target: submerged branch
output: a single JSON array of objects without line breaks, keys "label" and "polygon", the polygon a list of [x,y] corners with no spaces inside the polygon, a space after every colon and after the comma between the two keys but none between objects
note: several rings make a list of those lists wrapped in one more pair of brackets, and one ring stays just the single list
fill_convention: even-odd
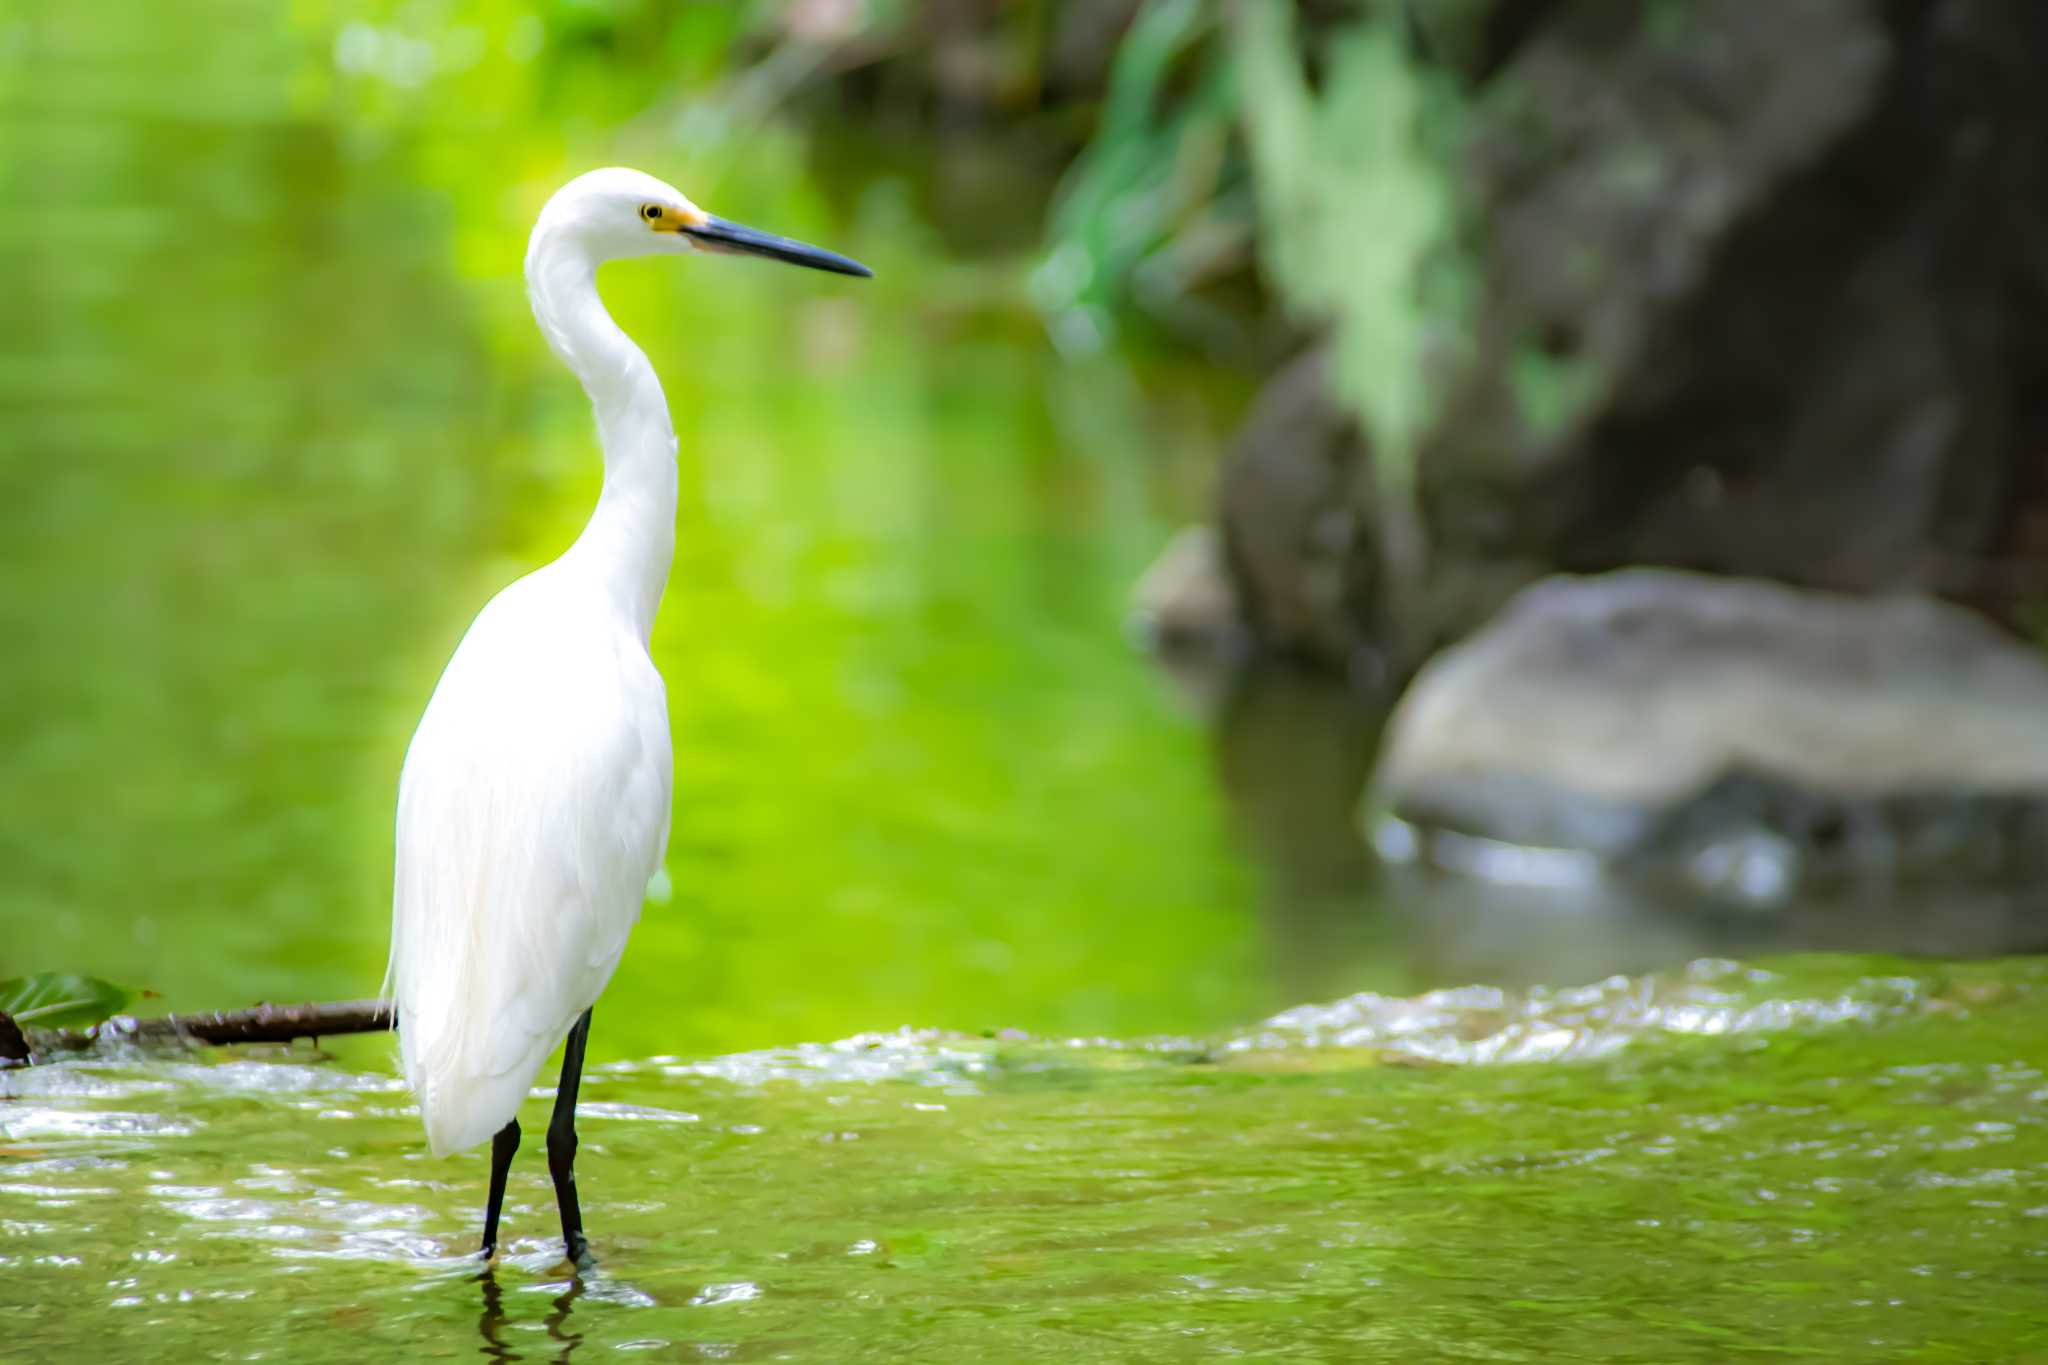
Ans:
[{"label": "submerged branch", "polygon": [[364,999],[350,1001],[281,1005],[265,1003],[247,1009],[176,1015],[139,1019],[120,1014],[88,1029],[32,1032],[31,1040],[38,1055],[50,1052],[84,1050],[107,1038],[138,1042],[188,1041],[214,1045],[234,1043],[275,1042],[389,1030],[393,1027],[392,1004],[388,1000]]}]

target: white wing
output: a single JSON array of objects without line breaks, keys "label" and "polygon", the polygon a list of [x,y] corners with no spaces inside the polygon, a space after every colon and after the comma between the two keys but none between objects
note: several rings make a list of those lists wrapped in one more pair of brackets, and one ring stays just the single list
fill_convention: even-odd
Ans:
[{"label": "white wing", "polygon": [[391,983],[397,1000],[401,1059],[436,1155],[459,1150],[489,1138],[514,1115],[543,1061],[609,981],[663,853],[668,831],[672,764],[663,687],[641,640],[560,587],[545,569],[507,588],[480,613],[443,675],[407,753],[398,802]]}]

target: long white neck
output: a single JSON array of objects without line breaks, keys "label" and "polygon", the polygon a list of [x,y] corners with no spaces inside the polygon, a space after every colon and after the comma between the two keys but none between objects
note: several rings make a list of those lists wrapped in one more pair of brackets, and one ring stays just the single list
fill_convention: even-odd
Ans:
[{"label": "long white neck", "polygon": [[559,562],[565,568],[588,575],[609,602],[648,639],[673,560],[677,495],[676,441],[663,391],[646,355],[610,318],[595,287],[595,262],[573,235],[542,224],[533,234],[526,260],[528,291],[537,322],[553,350],[579,378],[593,406],[605,463],[599,502],[583,532]]}]

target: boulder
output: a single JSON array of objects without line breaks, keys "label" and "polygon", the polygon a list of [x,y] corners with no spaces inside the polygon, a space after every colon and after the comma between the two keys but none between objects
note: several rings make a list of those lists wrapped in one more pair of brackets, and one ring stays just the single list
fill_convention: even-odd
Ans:
[{"label": "boulder", "polygon": [[1618,5],[1609,0],[1485,0],[1464,10],[1488,15],[1483,56],[1468,74],[1458,176],[1465,196],[1473,308],[1463,358],[1428,379],[1440,398],[1417,458],[1418,495],[1430,547],[1422,583],[1390,582],[1372,545],[1370,456],[1321,386],[1314,357],[1269,384],[1221,481],[1219,514],[1250,630],[1263,644],[1343,670],[1398,637],[1400,661],[1479,626],[1513,593],[1550,571],[1593,573],[1645,563],[1858,593],[1928,593],[2019,623],[2048,588],[2048,214],[2048,93],[2037,55],[2048,50],[2048,6],[1969,0],[1704,0],[1680,5]]},{"label": "boulder", "polygon": [[1178,531],[1133,588],[1127,627],[1135,643],[1169,656],[1199,651],[1229,657],[1242,646],[1243,620],[1237,591],[1224,565],[1224,549],[1216,532],[1207,526],[1190,526]]},{"label": "boulder", "polygon": [[1329,396],[1326,352],[1316,347],[1297,357],[1266,382],[1222,470],[1218,494],[1218,523],[1245,630],[1275,654],[1329,664],[1354,675],[1371,675],[1388,640],[1383,608],[1372,472],[1364,439],[1355,420]]},{"label": "boulder", "polygon": [[1845,882],[2048,883],[2048,661],[1968,610],[1921,596],[1859,597],[1667,570],[1634,569],[1593,577],[1553,577],[1522,591],[1493,623],[1425,666],[1393,712],[1375,781],[1379,803],[1413,832],[1408,845],[1428,854],[1439,842],[1454,861],[1497,844],[1565,851],[1631,878],[1674,881],[1715,899],[1776,906],[1817,887]]}]

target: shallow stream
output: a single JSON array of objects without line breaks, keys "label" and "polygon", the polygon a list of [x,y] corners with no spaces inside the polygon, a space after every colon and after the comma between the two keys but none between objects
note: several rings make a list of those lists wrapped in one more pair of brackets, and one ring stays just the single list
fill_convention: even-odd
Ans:
[{"label": "shallow stream", "polygon": [[579,1279],[560,1266],[549,1187],[536,1157],[514,1169],[509,1256],[490,1278],[471,1263],[483,1159],[428,1160],[404,1095],[382,1066],[275,1054],[59,1065],[0,1080],[0,1359],[430,1359],[1031,1360],[2023,1360],[2047,1348],[2048,1242],[2048,977],[2038,963],[1932,970],[1887,961],[1811,958],[1774,971],[1710,962],[1664,977],[1526,997],[1476,989],[1408,1000],[1362,998],[1286,1014],[1238,1035],[1125,1043],[897,1033],[769,1052],[608,1064],[586,1081],[580,1185],[601,1264]]}]

